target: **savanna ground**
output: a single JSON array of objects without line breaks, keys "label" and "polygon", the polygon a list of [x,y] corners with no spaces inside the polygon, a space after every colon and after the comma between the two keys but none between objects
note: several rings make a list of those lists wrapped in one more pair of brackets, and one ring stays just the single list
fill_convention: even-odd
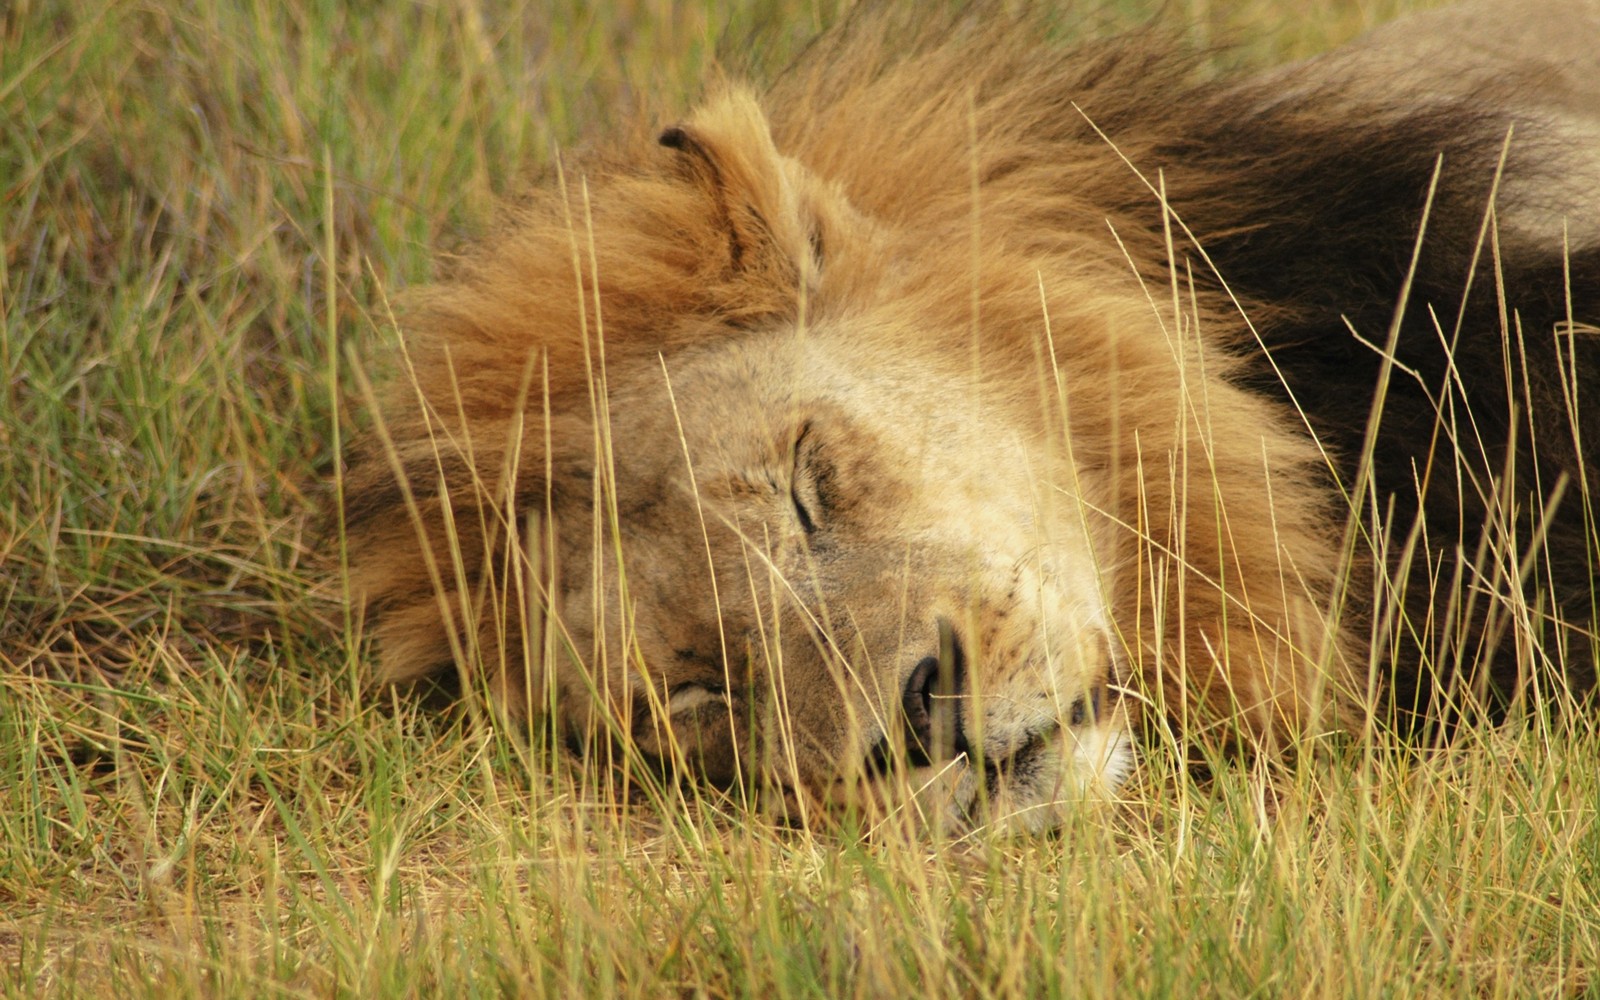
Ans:
[{"label": "savanna ground", "polygon": [[[477,713],[369,691],[359,624],[315,584],[339,558],[306,516],[364,393],[361,360],[392,339],[388,296],[430,274],[431,254],[491,218],[494,204],[591,129],[627,115],[682,109],[721,37],[757,37],[756,59],[777,62],[832,12],[833,0],[757,0],[749,5],[563,0],[486,9],[468,0],[342,4],[312,0],[244,0],[227,4],[13,0],[0,8],[0,994],[146,996],[402,995],[969,996],[1573,996],[1600,991],[1600,740],[1545,717],[1467,734],[1449,751],[1417,756],[1356,743],[1266,782],[1238,767],[1197,783],[1157,744],[1126,806],[1087,810],[1056,838],[940,844],[784,829],[689,793],[647,789],[625,805]],[[1266,63],[1321,50],[1397,12],[1390,2],[1166,3],[1199,41],[1239,40],[1223,59]]]}]

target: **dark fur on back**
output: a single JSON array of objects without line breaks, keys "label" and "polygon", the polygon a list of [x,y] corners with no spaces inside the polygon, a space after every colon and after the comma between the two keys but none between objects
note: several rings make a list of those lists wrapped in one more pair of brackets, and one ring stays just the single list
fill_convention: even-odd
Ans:
[{"label": "dark fur on back", "polygon": [[[1390,586],[1405,595],[1389,641],[1396,706],[1439,716],[1446,687],[1502,699],[1529,682],[1503,600],[1523,570],[1535,615],[1558,611],[1568,630],[1534,622],[1570,684],[1579,690],[1594,686],[1595,538],[1591,493],[1600,452],[1600,340],[1580,326],[1600,305],[1600,246],[1577,249],[1564,258],[1559,230],[1523,239],[1489,225],[1491,206],[1502,219],[1541,208],[1492,199],[1509,130],[1515,128],[1504,172],[1522,177],[1544,170],[1564,153],[1559,141],[1479,100],[1345,119],[1337,131],[1299,107],[1275,107],[1254,115],[1197,114],[1199,128],[1169,150],[1175,206],[1230,289],[1263,321],[1256,325],[1271,361],[1257,352],[1249,380],[1264,392],[1288,394],[1335,459],[1343,489],[1354,483],[1385,360],[1381,352],[1403,300],[1391,375],[1372,446],[1375,494],[1362,499],[1362,524],[1388,529]],[[1188,206],[1182,187],[1184,163],[1220,161],[1235,179],[1226,205],[1203,197]],[[1269,95],[1230,91],[1213,100],[1267,103]],[[1420,510],[1425,528],[1409,555],[1404,545]],[[1508,565],[1507,552],[1534,555],[1526,566]],[[1565,486],[1550,519],[1544,511],[1559,482]]]}]

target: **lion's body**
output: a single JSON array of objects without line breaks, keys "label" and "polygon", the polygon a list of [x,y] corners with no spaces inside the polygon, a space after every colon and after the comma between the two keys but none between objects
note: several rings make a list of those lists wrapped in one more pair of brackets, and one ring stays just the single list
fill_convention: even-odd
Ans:
[{"label": "lion's body", "polygon": [[[649,756],[692,757],[719,782],[764,775],[777,788],[828,797],[894,758],[918,768],[964,754],[963,767],[927,767],[959,816],[984,796],[1042,826],[1086,784],[1114,783],[1125,769],[1128,714],[1173,720],[1191,739],[1280,744],[1369,710],[1374,686],[1407,705],[1447,694],[1422,679],[1452,677],[1512,694],[1548,656],[1576,689],[1593,684],[1593,536],[1585,511],[1600,417],[1594,346],[1565,325],[1600,313],[1600,253],[1538,227],[1597,206],[1533,204],[1563,147],[1522,120],[1507,163],[1527,226],[1482,239],[1510,116],[1490,92],[1399,107],[1291,74],[1262,85],[1196,82],[1187,63],[1143,37],[1062,48],[1040,40],[1040,24],[901,26],[880,12],[827,34],[760,99],[729,87],[656,143],[642,135],[568,171],[422,297],[412,318],[408,373],[388,396],[378,432],[353,453],[347,489],[352,578],[365,597],[385,676],[398,681],[463,664],[516,713],[553,708],[577,744],[605,717]],[[1366,423],[1386,379],[1368,479]],[[1401,302],[1392,365],[1382,355]],[[1558,606],[1571,629],[1543,621]]]}]

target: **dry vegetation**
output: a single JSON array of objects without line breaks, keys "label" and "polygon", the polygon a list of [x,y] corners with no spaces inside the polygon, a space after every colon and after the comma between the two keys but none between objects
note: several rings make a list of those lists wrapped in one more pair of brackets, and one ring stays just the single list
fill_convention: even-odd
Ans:
[{"label": "dry vegetation", "polygon": [[[1600,988],[1600,739],[1545,716],[1465,736],[1446,753],[1352,745],[1269,783],[1235,768],[1197,785],[1157,746],[1126,806],[1085,813],[1054,839],[931,844],[782,829],[681,789],[608,789],[470,711],[366,692],[360,624],[315,583],[339,557],[308,522],[308,484],[327,476],[369,346],[389,340],[388,293],[428,275],[432,250],[486,219],[494,201],[597,123],[683,105],[720,35],[761,37],[757,61],[777,61],[831,11],[832,0],[759,0],[748,6],[559,0],[491,12],[469,2],[338,4],[296,0],[223,4],[13,0],[0,6],[0,932],[0,994],[745,996],[1580,995]],[[1269,61],[1327,46],[1393,11],[1385,3],[1168,3],[1203,39],[1234,33],[1250,43],[1227,57]]]}]

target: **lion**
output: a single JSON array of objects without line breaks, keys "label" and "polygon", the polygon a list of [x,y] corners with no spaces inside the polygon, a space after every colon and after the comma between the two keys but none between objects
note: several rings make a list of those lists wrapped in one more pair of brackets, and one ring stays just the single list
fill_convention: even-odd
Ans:
[{"label": "lion", "polygon": [[[1213,79],[1157,29],[1065,45],[1059,18],[980,5],[941,15],[869,6],[827,31],[765,89],[722,77],[679,123],[626,135],[564,166],[409,301],[404,349],[367,432],[349,447],[342,499],[350,578],[388,683],[456,673],[513,720],[548,722],[578,755],[617,750],[723,788],[747,788],[801,820],[869,802],[909,810],[946,828],[1046,829],[1126,780],[1143,733],[1170,731],[1191,744],[1277,755],[1373,718],[1445,721],[1504,708],[1553,684],[1578,693],[1594,687],[1596,547],[1590,500],[1600,423],[1595,327],[1600,298],[1593,150],[1577,141],[1600,94],[1532,41],[1474,71],[1399,58],[1394,37],[1253,78]],[[1571,14],[1554,35],[1596,26],[1589,4],[1548,4]],[[1553,102],[1534,84],[1577,80]]]}]

